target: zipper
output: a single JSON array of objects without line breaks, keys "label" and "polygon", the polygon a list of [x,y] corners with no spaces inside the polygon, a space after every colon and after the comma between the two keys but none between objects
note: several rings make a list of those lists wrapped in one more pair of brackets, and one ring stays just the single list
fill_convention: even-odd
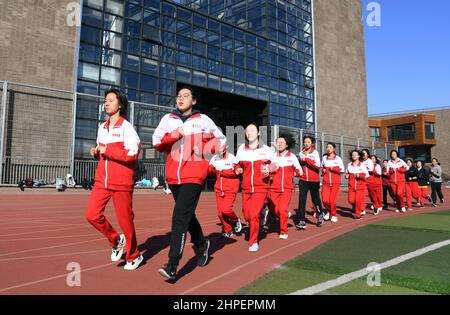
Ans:
[{"label": "zipper", "polygon": [[252,169],[251,175],[251,179],[252,193],[254,192],[254,183],[253,179],[254,175],[254,163],[255,162],[251,161],[251,171]]},{"label": "zipper", "polygon": [[107,187],[108,171],[107,167],[108,165],[108,160],[105,156],[105,173],[106,171],[105,180],[105,184],[104,182],[105,186],[105,190]]},{"label": "zipper", "polygon": [[284,192],[284,167],[282,167],[282,192]]},{"label": "zipper", "polygon": [[178,180],[178,185],[182,184],[181,183],[180,171],[181,167],[182,159],[184,154],[183,153],[183,143],[180,148],[180,153],[179,164],[177,172]]},{"label": "zipper", "polygon": [[220,180],[220,188],[223,196],[224,193],[223,188],[223,178],[221,175]]}]

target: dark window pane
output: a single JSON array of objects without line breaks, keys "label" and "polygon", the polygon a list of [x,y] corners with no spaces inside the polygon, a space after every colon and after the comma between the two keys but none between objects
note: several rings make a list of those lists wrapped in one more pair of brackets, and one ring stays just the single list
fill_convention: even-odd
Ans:
[{"label": "dark window pane", "polygon": [[136,73],[127,71],[123,71],[122,74],[122,86],[129,88],[138,89],[139,83],[139,75]]},{"label": "dark window pane", "polygon": [[126,20],[125,25],[125,29],[124,34],[135,37],[140,37],[141,35],[141,24],[132,20]]},{"label": "dark window pane", "polygon": [[141,71],[146,74],[149,74],[157,76],[158,75],[158,71],[159,65],[157,61],[148,59],[142,59],[141,66]]},{"label": "dark window pane", "polygon": [[123,63],[123,68],[130,70],[139,71],[140,60],[141,59],[137,56],[126,54],[124,54]]},{"label": "dark window pane", "polygon": [[156,93],[157,91],[157,78],[152,76],[142,75],[141,76],[141,84],[140,89],[144,91]]},{"label": "dark window pane", "polygon": [[86,26],[81,27],[81,33],[80,38],[81,42],[85,42],[100,45],[102,41],[101,38],[101,30],[99,29],[94,28]]},{"label": "dark window pane", "polygon": [[80,46],[80,60],[87,61],[95,63],[99,63],[100,62],[100,58],[101,52],[100,47],[96,46],[89,45],[82,43]]},{"label": "dark window pane", "polygon": [[103,18],[102,17],[102,12],[88,8],[85,8],[81,11],[83,11],[82,18],[83,23],[100,28],[102,27]]}]

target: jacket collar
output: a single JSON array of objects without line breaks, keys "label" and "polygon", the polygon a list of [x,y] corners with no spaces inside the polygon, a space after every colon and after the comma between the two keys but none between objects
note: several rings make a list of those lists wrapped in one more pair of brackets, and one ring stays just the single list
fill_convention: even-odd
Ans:
[{"label": "jacket collar", "polygon": [[[122,126],[124,121],[125,121],[125,117],[124,119],[121,115],[118,120],[113,127],[113,128],[117,128]],[[110,119],[108,119],[105,124],[104,127],[105,129],[109,129],[110,125]]]},{"label": "jacket collar", "polygon": [[177,109],[174,109],[170,116],[174,118],[178,118],[182,120],[183,120],[183,122],[191,118],[199,117],[201,113],[200,112],[199,110],[194,109],[190,115],[184,116],[183,116],[181,112],[176,108]]},{"label": "jacket collar", "polygon": [[279,157],[290,157],[291,153],[289,150],[287,150],[283,153],[278,152],[277,155]]}]

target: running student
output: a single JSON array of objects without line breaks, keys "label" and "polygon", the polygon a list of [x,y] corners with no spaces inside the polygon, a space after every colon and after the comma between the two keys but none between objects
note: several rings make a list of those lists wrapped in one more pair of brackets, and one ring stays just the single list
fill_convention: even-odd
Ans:
[{"label": "running student", "polygon": [[387,199],[389,193],[390,198],[395,202],[395,196],[392,190],[390,183],[390,175],[388,171],[387,170],[388,160],[384,160],[383,162],[382,173],[383,197],[383,209],[387,210],[388,208],[388,204]]},{"label": "running student", "polygon": [[318,214],[317,226],[322,226],[324,221],[330,215],[326,212],[326,218],[323,211],[321,201],[319,190],[320,188],[320,173],[321,163],[319,154],[314,147],[314,138],[311,136],[305,136],[303,139],[303,149],[299,154],[300,165],[302,166],[303,174],[300,178],[299,185],[300,190],[299,193],[299,222],[295,225],[299,229],[306,229],[306,209],[307,195],[309,190],[313,202]]},{"label": "running student", "polygon": [[439,161],[435,158],[433,158],[431,167],[430,172],[430,180],[432,191],[431,197],[433,205],[433,207],[437,207],[437,196],[439,197],[441,204],[444,202],[444,197],[442,193],[442,172]]},{"label": "running student", "polygon": [[153,145],[157,150],[168,154],[166,162],[166,179],[175,201],[172,219],[169,259],[168,264],[158,270],[161,275],[172,280],[176,278],[176,271],[183,252],[188,232],[191,236],[191,240],[198,258],[197,265],[204,266],[208,263],[210,241],[205,237],[195,212],[208,171],[209,161],[203,156],[214,153],[224,146],[226,141],[225,137],[210,118],[193,108],[197,103],[197,99],[194,89],[190,87],[183,87],[178,92],[176,100],[176,109],[171,113],[164,116],[153,134]]},{"label": "running student", "polygon": [[424,167],[423,169],[423,165],[422,161],[417,161],[416,164],[418,181],[419,195],[419,204],[418,204],[421,208],[425,208],[424,199],[429,200],[431,203],[432,201],[431,197],[428,193],[428,188],[430,177],[429,173]]},{"label": "running student", "polygon": [[[371,208],[376,209],[382,208],[381,203],[379,205],[377,202],[376,192],[376,188],[374,174],[374,165],[371,159],[370,158],[370,151],[367,149],[363,149],[362,151],[361,149],[362,158],[362,162],[366,167],[369,173],[369,178],[367,178],[366,183],[368,194],[372,204]],[[365,209],[362,213],[363,217],[366,213],[366,212]]]},{"label": "running student", "polygon": [[[89,201],[86,219],[98,230],[107,237],[112,248],[111,260],[115,262],[121,259],[126,245],[127,252],[125,270],[134,270],[142,263],[143,259],[138,250],[135,229],[133,219],[132,200],[134,188],[135,166],[141,147],[139,138],[133,127],[125,118],[128,102],[127,97],[120,91],[116,89],[108,89],[105,93],[105,102],[104,109],[110,118],[99,126],[97,138],[97,146],[90,149],[90,154],[98,160],[95,176],[95,184]],[[104,215],[106,205],[112,197],[118,222],[124,234],[119,234],[111,225]]]},{"label": "running student", "polygon": [[419,199],[420,197],[420,193],[418,183],[418,171],[416,167],[414,166],[413,161],[412,159],[407,159],[406,163],[409,168],[405,175],[406,183],[406,192],[407,210],[409,211],[413,210],[412,207],[412,198],[416,199],[417,202],[420,203]]},{"label": "running student", "polygon": [[390,156],[391,160],[388,163],[387,167],[387,171],[390,175],[390,184],[395,196],[396,206],[396,212],[406,212],[406,208],[404,206],[405,182],[405,174],[408,170],[408,166],[403,160],[398,157],[398,151],[393,150],[390,152]]},{"label": "running student", "polygon": [[331,218],[331,222],[338,222],[338,219],[336,215],[337,211],[337,202],[339,194],[341,182],[341,174],[345,172],[345,170],[342,159],[336,154],[336,143],[328,143],[326,149],[326,153],[323,158],[322,163],[322,174],[323,178],[322,185],[322,197],[323,205],[325,210],[330,213]]},{"label": "running student", "polygon": [[348,200],[355,210],[355,219],[360,220],[362,215],[362,211],[366,208],[366,179],[370,176],[366,167],[361,161],[361,156],[359,151],[353,150],[351,153],[351,162],[348,164],[345,177],[348,181]]},{"label": "running student", "polygon": [[289,149],[295,146],[295,141],[291,135],[285,134],[281,134],[277,140],[278,151],[275,158],[275,162],[278,168],[277,172],[271,177],[270,188],[268,203],[270,210],[280,221],[280,233],[279,238],[284,240],[288,238],[288,210],[294,188],[293,176],[301,176],[303,173],[299,162],[296,156],[291,153]]},{"label": "running student", "polygon": [[274,152],[267,146],[259,142],[259,127],[253,123],[247,126],[245,131],[248,144],[241,145],[238,149],[236,157],[235,173],[242,176],[242,201],[244,218],[249,224],[249,252],[255,252],[259,250],[259,245],[258,240],[260,224],[260,215],[269,192],[270,176],[270,171],[276,171],[276,166],[274,163]]},{"label": "running student", "polygon": [[374,205],[374,215],[377,215],[383,210],[382,205],[382,192],[383,188],[382,175],[382,170],[380,164],[379,166],[379,161],[376,155],[371,155],[370,157],[373,163],[374,167],[372,175],[372,180],[374,192],[374,204],[378,205],[376,208]]},{"label": "running student", "polygon": [[223,227],[223,236],[228,238],[233,237],[234,233],[241,233],[242,225],[240,219],[233,210],[233,207],[240,184],[239,176],[234,171],[234,167],[236,164],[236,157],[227,151],[227,146],[221,151],[212,157],[210,161],[208,173],[217,175],[214,189],[216,196],[218,215]]}]

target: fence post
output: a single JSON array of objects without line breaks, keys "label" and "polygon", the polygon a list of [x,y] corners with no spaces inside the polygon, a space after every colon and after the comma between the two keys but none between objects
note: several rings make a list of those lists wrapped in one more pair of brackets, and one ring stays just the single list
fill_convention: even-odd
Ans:
[{"label": "fence post", "polygon": [[273,141],[272,143],[276,145],[276,141],[279,136],[279,125],[277,124],[276,123],[273,127]]},{"label": "fence post", "polygon": [[130,102],[130,122],[133,127],[134,127],[134,111],[135,109],[134,104],[135,106],[134,102]]},{"label": "fence post", "polygon": [[388,147],[386,142],[385,145],[385,158],[388,159]]},{"label": "fence post", "polygon": [[360,150],[360,138],[357,138],[357,150]]},{"label": "fence post", "polygon": [[344,137],[342,134],[340,137],[340,156],[342,157],[344,153]]},{"label": "fence post", "polygon": [[3,183],[3,159],[4,153],[5,132],[6,112],[7,96],[8,83],[6,80],[3,84],[2,98],[1,107],[1,111],[0,132],[0,184]]},{"label": "fence post", "polygon": [[303,129],[300,129],[300,137],[299,141],[300,151],[302,150],[303,146]]},{"label": "fence post", "polygon": [[70,169],[69,171],[72,176],[74,176],[75,163],[74,159],[75,143],[76,123],[77,103],[77,92],[75,91],[73,95],[73,99],[72,118],[72,141],[71,146],[72,144],[70,160],[69,165],[70,163]]},{"label": "fence post", "polygon": [[324,142],[325,138],[324,136],[324,132],[322,132],[321,135],[321,154],[323,155],[325,150],[325,146]]}]

